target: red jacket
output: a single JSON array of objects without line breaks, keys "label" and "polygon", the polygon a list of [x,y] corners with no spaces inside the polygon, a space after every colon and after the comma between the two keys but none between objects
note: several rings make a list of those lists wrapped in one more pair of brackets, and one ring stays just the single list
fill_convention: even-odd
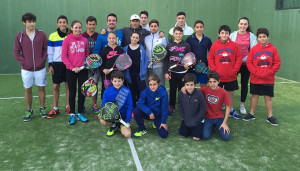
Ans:
[{"label": "red jacket", "polygon": [[277,49],[273,46],[271,42],[269,42],[269,43],[264,46],[263,46],[259,43],[251,49],[248,55],[247,61],[246,63],[247,67],[250,72],[250,82],[254,84],[274,84],[275,78],[275,74],[279,69],[281,64],[281,60],[278,53]]},{"label": "red jacket", "polygon": [[39,30],[35,29],[35,36],[32,42],[26,33],[26,30],[23,30],[16,35],[14,45],[13,53],[17,61],[22,65],[22,69],[29,71],[38,71],[44,68],[47,58],[47,48],[48,42],[47,37],[45,33]]},{"label": "red jacket", "polygon": [[224,43],[218,38],[216,42],[212,44],[208,57],[208,62],[210,69],[216,71],[220,76],[220,82],[228,82],[233,81],[237,79],[237,73],[238,73],[242,63],[242,56],[239,50],[238,45],[229,38],[226,43]]}]

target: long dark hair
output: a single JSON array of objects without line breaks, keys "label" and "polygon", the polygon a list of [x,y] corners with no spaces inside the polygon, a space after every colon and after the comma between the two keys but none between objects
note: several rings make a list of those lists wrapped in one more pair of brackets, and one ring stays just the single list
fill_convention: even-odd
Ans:
[{"label": "long dark hair", "polygon": [[248,32],[252,32],[250,25],[249,19],[247,17],[243,17],[239,19],[238,24],[240,21],[241,20],[247,20],[248,24],[248,26],[246,30]]},{"label": "long dark hair", "polygon": [[67,33],[67,36],[72,33],[74,32],[70,29],[73,28],[76,23],[80,23],[82,27],[82,23],[78,20],[73,20],[71,24],[71,26]]}]

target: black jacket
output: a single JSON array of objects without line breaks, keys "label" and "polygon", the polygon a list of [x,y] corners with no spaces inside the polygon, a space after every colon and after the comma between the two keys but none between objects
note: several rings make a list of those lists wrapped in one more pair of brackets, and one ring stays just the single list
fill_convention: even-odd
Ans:
[{"label": "black jacket", "polygon": [[131,42],[130,38],[131,34],[136,32],[137,33],[138,33],[140,37],[140,41],[139,39],[138,44],[140,44],[144,47],[145,47],[144,40],[146,36],[150,35],[150,32],[148,30],[144,29],[140,26],[136,29],[134,29],[130,27],[125,27],[119,30],[123,32],[123,38],[122,47],[124,47],[130,44]]}]

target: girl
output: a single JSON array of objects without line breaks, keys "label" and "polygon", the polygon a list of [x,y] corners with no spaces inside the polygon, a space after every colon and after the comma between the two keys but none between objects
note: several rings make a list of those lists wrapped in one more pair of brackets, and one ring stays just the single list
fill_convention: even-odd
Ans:
[{"label": "girl", "polygon": [[248,83],[249,81],[250,73],[246,65],[246,62],[248,54],[251,48],[255,46],[257,43],[256,37],[251,31],[251,29],[249,24],[249,20],[247,17],[243,17],[239,19],[238,24],[239,30],[234,32],[230,35],[230,39],[238,44],[238,46],[243,58],[243,62],[241,67],[239,71],[240,74],[241,72],[241,96],[240,109],[240,113],[245,114],[247,113],[244,105],[248,92]]},{"label": "girl", "polygon": [[82,32],[82,24],[79,20],[75,20],[71,24],[71,26],[68,37],[64,39],[62,46],[62,55],[61,53],[63,63],[66,65],[67,70],[66,72],[67,82],[69,86],[69,96],[70,110],[69,125],[74,125],[76,120],[75,113],[75,101],[76,93],[77,79],[78,81],[78,111],[77,118],[83,122],[89,121],[83,114],[83,110],[85,98],[81,92],[81,86],[88,78],[88,70],[84,69],[80,71],[80,68],[83,64],[85,59],[89,54],[88,42],[86,38],[82,37],[81,30]]}]

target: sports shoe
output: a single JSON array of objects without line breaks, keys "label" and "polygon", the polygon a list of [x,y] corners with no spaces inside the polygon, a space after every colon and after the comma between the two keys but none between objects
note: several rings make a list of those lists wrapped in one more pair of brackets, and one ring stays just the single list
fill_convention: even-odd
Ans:
[{"label": "sports shoe", "polygon": [[82,114],[78,113],[77,116],[77,120],[79,120],[83,122],[87,122],[89,120]]},{"label": "sports shoe", "polygon": [[25,122],[30,120],[33,115],[33,110],[27,110],[25,113],[25,117],[23,119]]},{"label": "sports shoe", "polygon": [[240,105],[240,113],[242,114],[246,114],[247,113],[244,105]]},{"label": "sports shoe", "polygon": [[110,128],[107,132],[107,136],[109,137],[113,136],[115,131],[117,128],[117,126],[115,125],[111,127]]},{"label": "sports shoe", "polygon": [[68,115],[70,115],[70,106],[68,106],[67,108],[66,106],[65,113]]},{"label": "sports shoe", "polygon": [[75,114],[71,113],[73,114],[70,114],[69,120],[68,123],[70,125],[74,125],[76,123],[76,119]]},{"label": "sports shoe", "polygon": [[94,113],[98,114],[99,113],[99,109],[95,103],[92,107],[92,109],[94,112]]},{"label": "sports shoe", "polygon": [[155,129],[157,128],[155,124],[154,123],[153,121],[152,127]]},{"label": "sports shoe", "polygon": [[148,133],[147,132],[146,130],[142,130],[144,131],[139,131],[134,134],[134,137],[138,138]]},{"label": "sports shoe", "polygon": [[40,110],[40,114],[42,118],[46,118],[48,114],[47,115],[46,108],[47,107],[41,107]]},{"label": "sports shoe", "polygon": [[271,125],[276,126],[278,126],[278,123],[276,122],[276,118],[275,118],[272,116],[267,118],[267,122],[271,123]]},{"label": "sports shoe", "polygon": [[225,110],[226,108],[225,104],[222,105],[222,110]]},{"label": "sports shoe", "polygon": [[234,110],[230,112],[229,117],[232,117],[236,119],[241,119],[242,117]]},{"label": "sports shoe", "polygon": [[52,109],[47,116],[47,118],[54,118],[58,113],[59,115],[59,110]]},{"label": "sports shoe", "polygon": [[241,120],[248,121],[256,119],[255,118],[255,116],[249,113]]},{"label": "sports shoe", "polygon": [[169,115],[171,115],[176,111],[174,107],[170,105],[169,107],[169,111],[168,109],[169,112]]}]

